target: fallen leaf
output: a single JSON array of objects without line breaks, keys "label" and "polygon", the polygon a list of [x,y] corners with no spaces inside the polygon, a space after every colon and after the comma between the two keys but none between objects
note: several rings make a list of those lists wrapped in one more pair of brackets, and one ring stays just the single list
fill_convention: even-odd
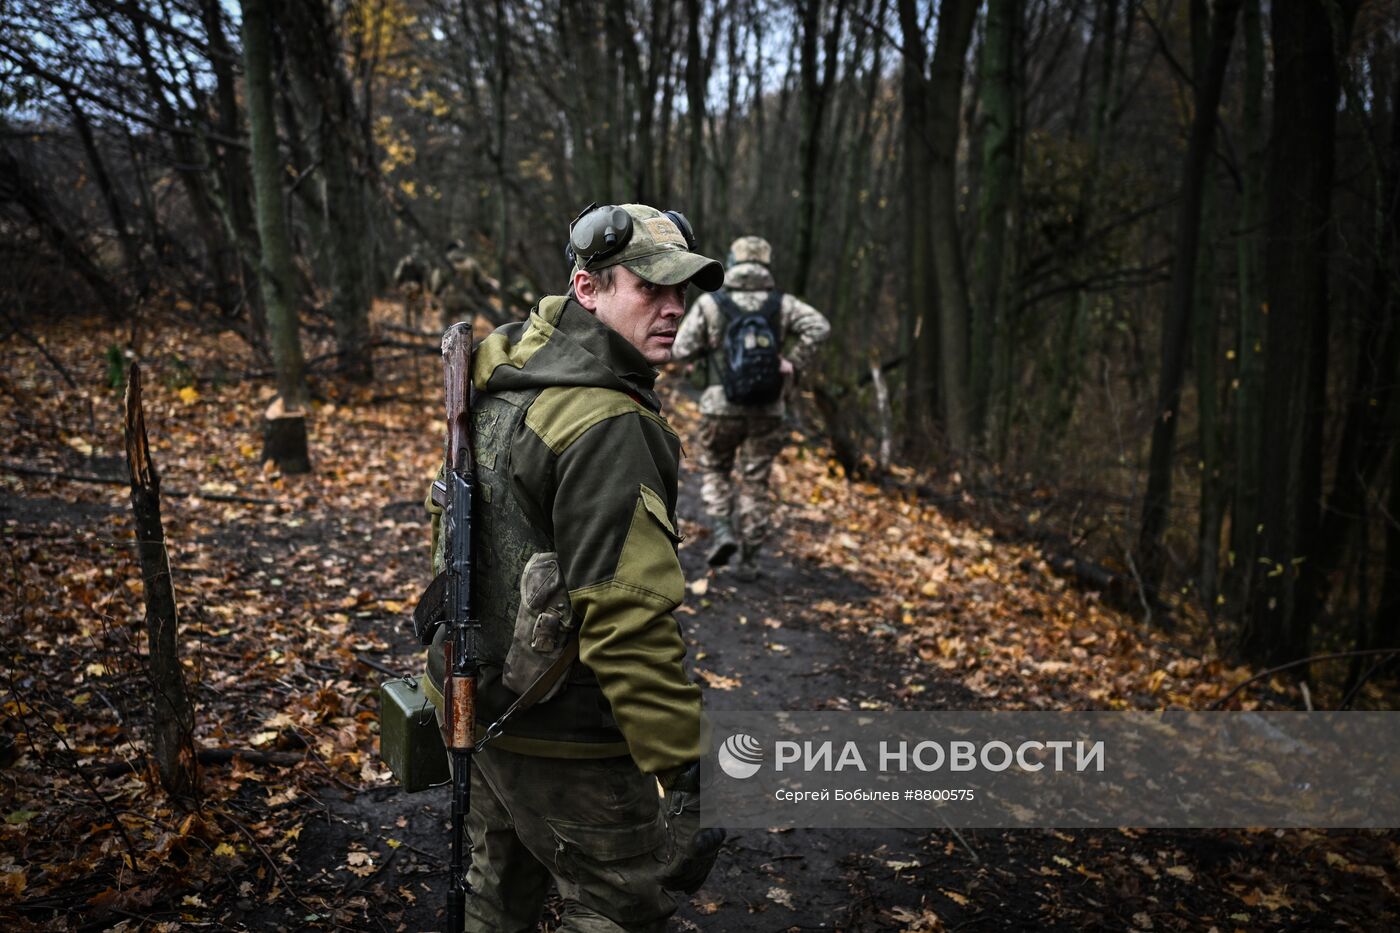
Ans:
[{"label": "fallen leaf", "polygon": [[697,668],[694,673],[703,679],[709,687],[719,690],[732,690],[742,686],[742,681],[738,678],[725,676]]}]

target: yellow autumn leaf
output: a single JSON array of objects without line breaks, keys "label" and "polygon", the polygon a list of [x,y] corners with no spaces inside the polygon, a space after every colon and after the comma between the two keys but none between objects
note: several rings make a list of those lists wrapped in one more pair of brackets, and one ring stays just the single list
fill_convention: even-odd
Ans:
[{"label": "yellow autumn leaf", "polygon": [[237,854],[235,849],[229,843],[225,842],[220,844],[214,849],[214,854],[219,857],[228,858],[234,858]]},{"label": "yellow autumn leaf", "polygon": [[0,873],[0,891],[17,900],[23,893],[27,884],[27,873],[23,868],[16,870],[6,870]]},{"label": "yellow autumn leaf", "polygon": [[179,398],[187,405],[191,405],[198,401],[200,396],[197,390],[191,386],[187,386],[180,389],[178,393]]}]

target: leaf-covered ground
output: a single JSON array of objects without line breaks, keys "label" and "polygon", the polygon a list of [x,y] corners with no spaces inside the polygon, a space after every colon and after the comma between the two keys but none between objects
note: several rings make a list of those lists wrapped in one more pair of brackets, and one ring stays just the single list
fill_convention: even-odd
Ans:
[{"label": "leaf-covered ground", "polygon": [[[421,667],[404,619],[428,571],[421,494],[440,454],[437,359],[402,347],[384,350],[375,387],[353,391],[317,377],[312,476],[284,478],[258,462],[268,379],[237,338],[167,320],[145,321],[146,419],[163,485],[165,521],[201,748],[245,751],[202,767],[202,797],[194,807],[167,799],[146,762],[143,603],[130,508],[124,478],[120,391],[112,388],[110,351],[130,335],[99,320],[68,319],[43,325],[6,338],[0,378],[0,537],[0,628],[5,656],[0,743],[0,921],[5,929],[437,929],[445,884],[445,792],[401,795],[376,757],[377,666],[408,673]],[[887,487],[847,482],[815,441],[798,434],[777,469],[783,528],[755,586],[702,568],[705,537],[690,473],[684,479],[682,557],[693,592],[683,611],[694,669],[713,708],[1110,709],[1207,706],[1252,672],[1227,666],[1187,636],[1149,632],[1054,570],[1039,551]],[[677,930],[1030,928],[1243,929],[1400,926],[1400,841],[1393,832],[973,832],[811,831],[735,833],[710,883],[678,914]],[[1290,684],[1274,681],[1233,701],[1246,706],[1299,702]],[[686,393],[667,392],[684,437],[697,417]],[[376,312],[383,328],[396,314],[388,304]],[[308,340],[311,358],[331,349]]]}]

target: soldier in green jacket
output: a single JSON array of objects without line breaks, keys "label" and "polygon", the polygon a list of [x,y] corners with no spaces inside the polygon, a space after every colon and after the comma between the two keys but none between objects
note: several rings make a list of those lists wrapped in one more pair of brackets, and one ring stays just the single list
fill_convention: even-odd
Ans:
[{"label": "soldier in green jacket", "polygon": [[[473,432],[477,469],[475,604],[482,626],[483,661],[477,697],[478,739],[572,637],[579,655],[553,696],[516,715],[474,759],[469,830],[472,849],[468,930],[533,931],[551,880],[564,898],[564,931],[660,931],[677,904],[671,890],[695,891],[703,881],[723,839],[722,831],[698,829],[698,760],[706,748],[699,690],[682,667],[685,647],[673,612],[685,596],[675,519],[680,441],[663,416],[653,388],[657,365],[668,362],[688,283],[711,291],[723,282],[723,266],[696,253],[684,217],[637,204],[587,210],[571,227],[571,294],[543,299],[526,321],[504,325],[478,345],[473,360]],[[441,709],[443,627],[428,657],[429,695]],[[434,570],[443,566],[439,511],[428,497],[434,525]]]}]

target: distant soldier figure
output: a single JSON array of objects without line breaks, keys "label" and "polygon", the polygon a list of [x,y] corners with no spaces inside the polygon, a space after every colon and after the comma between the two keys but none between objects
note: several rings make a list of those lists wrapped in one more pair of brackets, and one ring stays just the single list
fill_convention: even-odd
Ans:
[{"label": "distant soldier figure", "polygon": [[411,329],[417,329],[424,301],[425,271],[424,267],[414,252],[409,252],[400,259],[394,270],[393,280],[399,291],[403,304],[404,320],[405,326]]},{"label": "distant soldier figure", "polygon": [[[756,558],[772,524],[772,506],[768,483],[772,463],[784,445],[784,389],[811,360],[819,344],[829,335],[830,325],[821,313],[796,297],[777,291],[770,269],[771,245],[759,236],[743,236],[731,245],[723,290],[703,295],[692,305],[679,330],[673,350],[674,358],[695,360],[695,365],[706,367],[708,385],[701,397],[702,426],[699,447],[703,503],[711,524],[713,539],[707,558],[711,566],[724,566],[738,550],[740,561],[735,575],[747,583],[757,578]],[[736,504],[732,476],[737,456],[740,479]]]},{"label": "distant soldier figure", "polygon": [[446,329],[455,323],[472,319],[472,315],[480,308],[474,304],[486,301],[487,296],[498,291],[500,286],[496,279],[486,274],[477,261],[469,254],[463,241],[455,239],[448,243],[445,254],[450,266],[434,268],[430,282],[430,288],[439,306],[442,328]]}]

